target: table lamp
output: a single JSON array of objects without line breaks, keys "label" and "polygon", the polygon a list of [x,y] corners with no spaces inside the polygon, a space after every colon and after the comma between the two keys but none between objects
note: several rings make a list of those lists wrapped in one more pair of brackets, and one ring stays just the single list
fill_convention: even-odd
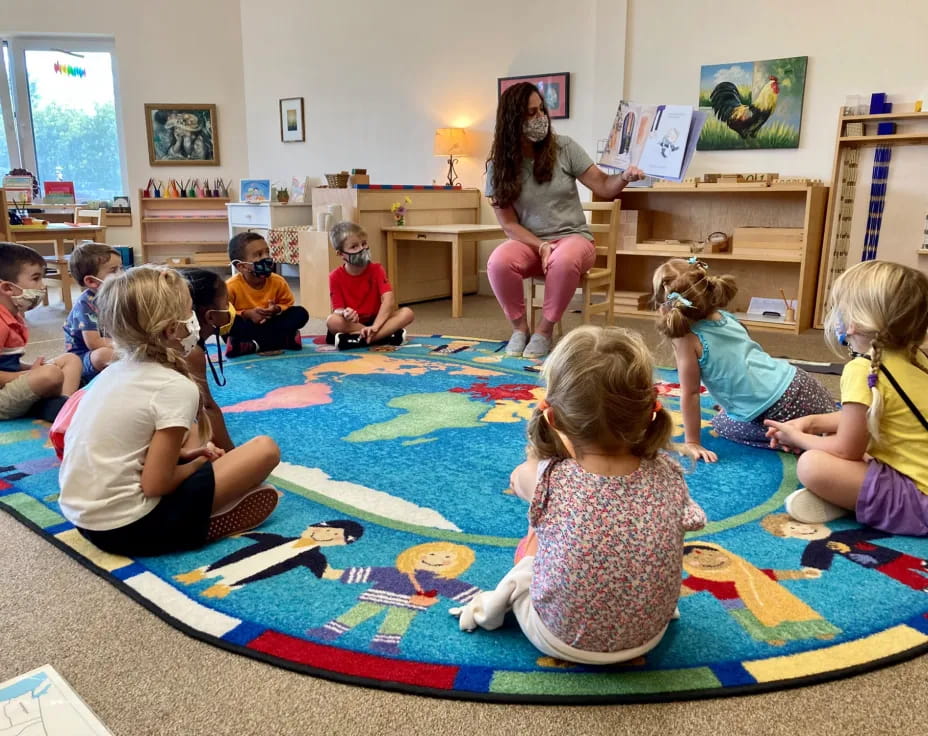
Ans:
[{"label": "table lamp", "polygon": [[468,138],[466,128],[442,128],[436,129],[434,141],[434,156],[448,156],[448,165],[447,184],[452,187],[458,177],[453,166],[459,161],[455,156],[468,156]]}]

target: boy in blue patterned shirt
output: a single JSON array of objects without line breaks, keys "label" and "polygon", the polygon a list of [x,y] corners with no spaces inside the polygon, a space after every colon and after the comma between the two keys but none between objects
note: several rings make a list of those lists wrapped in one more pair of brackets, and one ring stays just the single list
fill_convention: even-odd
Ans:
[{"label": "boy in blue patterned shirt", "polygon": [[82,361],[82,385],[87,383],[108,365],[114,358],[112,341],[102,335],[98,327],[97,310],[95,303],[96,291],[106,278],[122,270],[122,261],[119,252],[110,246],[94,243],[84,243],[75,248],[69,260],[69,270],[75,281],[85,289],[75,303],[63,327],[65,334],[65,347],[67,351],[80,357]]}]

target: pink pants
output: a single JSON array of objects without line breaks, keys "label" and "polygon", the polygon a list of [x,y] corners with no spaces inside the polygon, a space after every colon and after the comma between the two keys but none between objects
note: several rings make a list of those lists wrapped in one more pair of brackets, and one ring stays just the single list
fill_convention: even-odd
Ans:
[{"label": "pink pants", "polygon": [[519,320],[526,314],[523,281],[527,278],[544,278],[545,285],[543,308],[543,316],[548,322],[556,323],[560,320],[579,284],[581,276],[591,268],[595,261],[595,247],[591,241],[580,235],[571,235],[552,242],[555,246],[548,262],[547,274],[542,273],[540,256],[536,250],[519,241],[507,240],[495,248],[488,261],[488,276],[492,289],[506,316],[510,321]]}]

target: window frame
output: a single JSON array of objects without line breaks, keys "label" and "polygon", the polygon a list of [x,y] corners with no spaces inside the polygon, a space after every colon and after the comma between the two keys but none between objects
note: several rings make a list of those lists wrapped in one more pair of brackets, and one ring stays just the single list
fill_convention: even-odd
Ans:
[{"label": "window frame", "polygon": [[120,93],[118,61],[114,39],[110,37],[74,35],[34,34],[4,35],[0,32],[0,46],[5,44],[8,50],[12,85],[7,77],[7,70],[0,59],[0,108],[3,112],[4,127],[10,158],[11,168],[25,168],[39,176],[25,59],[27,51],[51,51],[59,49],[72,49],[76,52],[101,52],[110,54],[112,68],[117,144],[120,160],[121,182],[124,194],[129,191],[126,150]]}]

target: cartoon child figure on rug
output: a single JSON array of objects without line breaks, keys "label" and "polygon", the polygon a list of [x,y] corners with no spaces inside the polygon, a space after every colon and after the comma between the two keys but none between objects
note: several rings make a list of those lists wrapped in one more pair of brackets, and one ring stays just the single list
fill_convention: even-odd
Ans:
[{"label": "cartoon child figure on rug", "polygon": [[341,571],[332,570],[321,551],[321,547],[348,545],[357,541],[365,531],[359,523],[347,520],[332,520],[317,523],[307,527],[299,537],[289,537],[268,533],[247,533],[240,536],[254,540],[255,544],[241,548],[211,564],[174,577],[179,582],[190,585],[205,579],[219,579],[201,593],[204,597],[223,598],[247,584],[270,578],[302,566],[307,568],[318,578],[339,578]]},{"label": "cartoon child figure on rug", "polygon": [[887,547],[872,544],[871,540],[889,538],[892,534],[869,528],[861,528],[833,531],[822,523],[804,523],[794,520],[786,513],[768,515],[761,522],[761,526],[774,536],[808,541],[799,563],[806,569],[820,571],[829,570],[836,555],[865,568],[875,570],[915,590],[928,591],[928,561]]},{"label": "cartoon child figure on rug", "polygon": [[416,615],[438,603],[438,595],[444,596],[459,605],[465,604],[480,592],[478,588],[456,578],[473,564],[475,556],[471,548],[447,542],[431,542],[410,547],[399,554],[393,567],[352,567],[342,571],[339,580],[348,584],[374,583],[372,587],[361,594],[356,605],[348,611],[320,627],[307,630],[307,634],[319,639],[334,640],[353,628],[386,610],[386,616],[371,641],[371,649],[382,654],[396,655],[400,653],[400,643]]},{"label": "cartoon child figure on rug", "polygon": [[784,646],[788,641],[814,638],[829,640],[842,631],[775,581],[789,579],[818,578],[822,572],[811,569],[798,571],[759,569],[746,560],[715,544],[707,542],[684,543],[683,569],[689,576],[682,581],[681,598],[704,590],[715,597],[751,638],[775,646]]}]

